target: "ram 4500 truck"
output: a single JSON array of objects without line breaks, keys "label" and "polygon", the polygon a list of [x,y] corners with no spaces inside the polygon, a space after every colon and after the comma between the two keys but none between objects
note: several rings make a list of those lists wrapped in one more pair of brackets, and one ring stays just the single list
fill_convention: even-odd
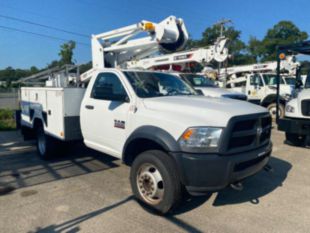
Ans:
[{"label": "ram 4500 truck", "polygon": [[214,191],[224,188],[230,184],[237,182],[260,171],[268,162],[272,148],[272,144],[270,140],[271,128],[271,116],[265,108],[242,101],[220,98],[212,98],[198,95],[190,86],[176,76],[166,73],[105,68],[106,69],[96,69],[86,75],[92,76],[86,88],[55,88],[43,87],[21,88],[21,120],[22,130],[28,138],[32,135],[36,136],[38,153],[44,159],[53,156],[58,142],[83,139],[85,146],[121,159],[126,165],[131,166],[130,181],[133,192],[137,199],[163,213],[167,212],[177,205],[182,196],[183,186],[192,194]]}]

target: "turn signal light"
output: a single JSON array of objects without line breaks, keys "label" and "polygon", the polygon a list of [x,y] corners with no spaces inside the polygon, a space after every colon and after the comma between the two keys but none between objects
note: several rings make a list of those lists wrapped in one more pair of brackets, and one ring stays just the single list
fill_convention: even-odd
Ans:
[{"label": "turn signal light", "polygon": [[182,137],[184,140],[188,140],[191,136],[193,134],[193,130],[191,129],[189,129],[183,133]]}]

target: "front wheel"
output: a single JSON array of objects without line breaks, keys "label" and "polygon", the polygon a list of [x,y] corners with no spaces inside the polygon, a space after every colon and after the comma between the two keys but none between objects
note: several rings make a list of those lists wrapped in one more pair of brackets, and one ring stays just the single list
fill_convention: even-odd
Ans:
[{"label": "front wheel", "polygon": [[[268,105],[267,108],[271,115],[273,120],[277,119],[276,118],[276,103],[272,103]],[[283,118],[285,113],[284,109],[284,105],[283,104],[279,104],[279,108],[278,113],[279,111],[279,117],[282,118]]]},{"label": "front wheel", "polygon": [[167,213],[178,205],[182,197],[182,187],[179,176],[176,170],[173,160],[164,152],[156,150],[152,150],[141,153],[134,161],[131,169],[130,178],[131,186],[134,194],[139,201],[149,206],[163,214]]},{"label": "front wheel", "polygon": [[286,137],[286,141],[290,144],[296,146],[301,146],[305,145],[306,136],[305,138],[305,136],[301,136],[297,134],[289,133],[285,133]]}]

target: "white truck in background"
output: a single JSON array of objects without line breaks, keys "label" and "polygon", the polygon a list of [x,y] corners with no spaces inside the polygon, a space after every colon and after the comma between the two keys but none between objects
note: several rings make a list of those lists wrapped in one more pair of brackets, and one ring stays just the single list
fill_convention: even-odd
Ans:
[{"label": "white truck in background", "polygon": [[[247,65],[237,66],[221,69],[220,74],[220,80],[226,78],[226,87],[232,90],[238,91],[246,94],[249,101],[267,108],[274,119],[276,118],[276,74],[277,62],[266,62],[266,63]],[[294,56],[290,56],[281,62],[281,71],[287,71],[287,74],[281,74],[280,96],[281,96],[279,108],[278,110],[280,117],[284,117],[284,112],[285,104],[293,95],[295,87],[295,77],[296,71],[300,64],[294,60],[296,60]]]},{"label": "white truck in background", "polygon": [[[271,134],[271,119],[269,113],[264,108],[244,102],[229,99],[211,98],[197,95],[196,91],[176,76],[162,72],[133,70],[121,68],[128,59],[146,56],[159,49],[174,52],[183,48],[187,40],[187,31],[182,20],[171,16],[157,24],[146,21],[106,33],[92,36],[93,69],[77,77],[76,87],[58,87],[56,83],[69,83],[65,82],[50,82],[51,87],[21,88],[21,121],[22,131],[28,138],[34,136],[37,141],[38,154],[44,159],[53,156],[59,141],[83,140],[88,147],[118,158],[131,167],[130,181],[133,192],[137,199],[162,213],[166,213],[177,206],[182,196],[183,187],[192,194],[215,191],[236,183],[258,172],[267,164],[272,151]],[[148,32],[148,36],[136,39],[132,36],[142,32]]]},{"label": "white truck in background", "polygon": [[[287,103],[285,109],[285,114],[284,118],[277,117],[278,129],[285,132],[286,140],[289,144],[296,146],[306,146],[310,147],[310,71],[308,70],[307,78],[303,82],[301,74],[301,66],[296,73],[296,90],[295,94]],[[310,55],[310,41],[304,41],[302,42],[278,47],[277,56],[279,67],[284,58],[289,54],[297,54]],[[280,82],[277,82],[277,93],[278,99],[280,96]],[[280,77],[280,68],[277,68],[278,74]]]}]

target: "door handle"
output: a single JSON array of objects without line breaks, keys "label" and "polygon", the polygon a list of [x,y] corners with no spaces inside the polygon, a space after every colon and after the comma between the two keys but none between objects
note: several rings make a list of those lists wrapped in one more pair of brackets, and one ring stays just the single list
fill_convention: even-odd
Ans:
[{"label": "door handle", "polygon": [[91,110],[95,109],[94,108],[94,106],[90,105],[85,105],[85,108]]}]

